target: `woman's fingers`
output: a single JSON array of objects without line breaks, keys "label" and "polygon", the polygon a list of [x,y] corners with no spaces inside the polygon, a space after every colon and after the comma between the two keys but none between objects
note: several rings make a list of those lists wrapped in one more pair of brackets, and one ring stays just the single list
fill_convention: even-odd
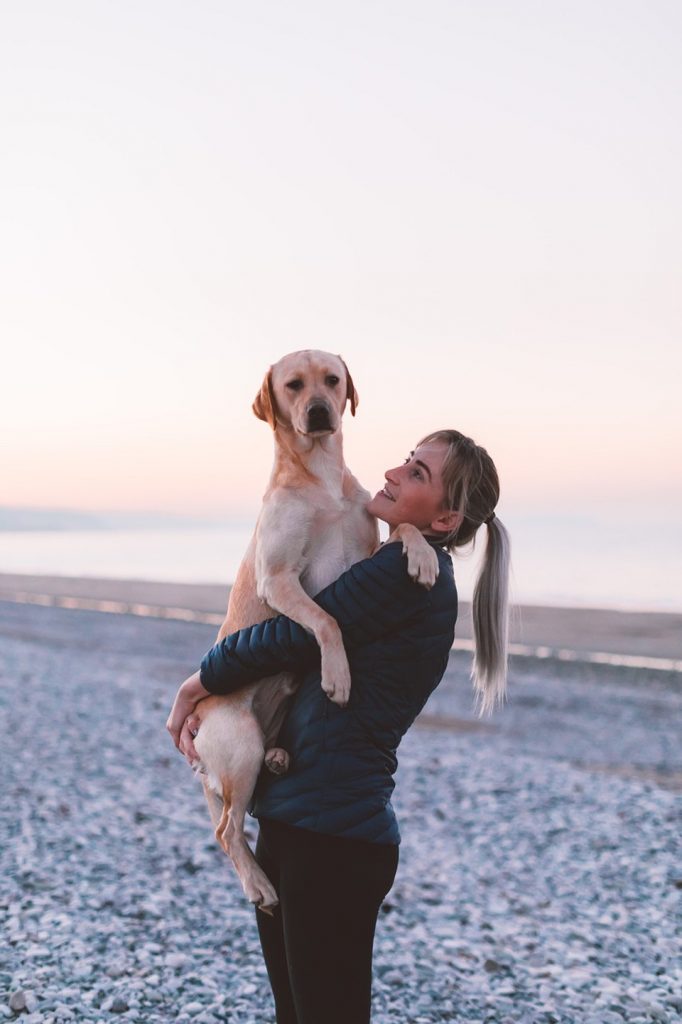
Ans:
[{"label": "woman's fingers", "polygon": [[180,687],[177,693],[169,716],[166,725],[175,745],[187,759],[191,765],[199,759],[193,740],[197,733],[200,725],[200,717],[194,713],[197,703],[211,694],[202,686],[199,672],[195,672]]},{"label": "woman's fingers", "polygon": [[198,700],[187,695],[187,680],[180,687],[176,695],[166,726],[171,735],[176,746],[180,749],[181,733],[183,727],[188,716],[193,715],[197,701]]},{"label": "woman's fingers", "polygon": [[166,729],[170,734],[175,746],[179,749],[181,725],[176,723],[174,716],[175,706],[171,711],[166,723]]},{"label": "woman's fingers", "polygon": [[[190,725],[191,718],[187,718],[183,724],[180,735],[179,748],[191,767],[199,760],[199,756],[194,746],[192,728]],[[198,719],[194,721],[198,724]]]},{"label": "woman's fingers", "polygon": [[193,704],[191,707],[181,697],[179,692],[174,703],[166,723],[166,727],[170,734],[176,747],[181,750],[181,733],[188,714],[194,710]]}]

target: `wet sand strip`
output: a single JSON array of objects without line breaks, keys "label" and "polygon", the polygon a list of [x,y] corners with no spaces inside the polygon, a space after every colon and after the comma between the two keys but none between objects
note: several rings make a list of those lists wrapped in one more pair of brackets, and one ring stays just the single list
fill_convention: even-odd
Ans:
[{"label": "wet sand strip", "polygon": [[[512,621],[510,654],[522,657],[677,672],[682,672],[682,613],[638,612],[600,609],[522,606],[515,609]],[[218,627],[223,622],[230,586],[149,581],[0,574],[0,601],[201,623]],[[471,651],[473,646],[469,604],[462,602],[454,650]]]}]

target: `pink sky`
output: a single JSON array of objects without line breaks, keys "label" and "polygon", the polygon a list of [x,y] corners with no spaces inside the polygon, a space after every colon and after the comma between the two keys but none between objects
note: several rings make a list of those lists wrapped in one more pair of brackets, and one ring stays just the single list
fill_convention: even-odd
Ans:
[{"label": "pink sky", "polygon": [[606,5],[431,5],[416,18],[411,4],[347,4],[332,18],[316,5],[167,7],[158,1],[124,8],[83,3],[17,5],[8,13],[0,47],[4,154],[0,169],[0,326],[4,355],[0,394],[0,504],[235,513],[255,511],[270,468],[271,438],[249,409],[265,368],[287,350],[315,346],[344,354],[362,396],[357,420],[346,427],[348,462],[369,488],[428,430],[451,425],[472,434],[497,460],[509,509],[600,510],[629,517],[679,517],[682,503],[678,466],[682,433],[680,312],[682,150],[679,145],[681,7],[670,3]]}]

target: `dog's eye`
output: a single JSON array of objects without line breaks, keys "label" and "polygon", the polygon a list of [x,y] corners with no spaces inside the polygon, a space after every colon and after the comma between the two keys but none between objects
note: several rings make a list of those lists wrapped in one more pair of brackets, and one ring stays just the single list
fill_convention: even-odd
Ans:
[{"label": "dog's eye", "polygon": [[326,384],[331,387],[335,387],[339,382],[340,378],[335,375],[330,375],[326,377]]},{"label": "dog's eye", "polygon": [[287,383],[286,387],[294,391],[300,391],[304,385],[302,379],[296,379]]}]

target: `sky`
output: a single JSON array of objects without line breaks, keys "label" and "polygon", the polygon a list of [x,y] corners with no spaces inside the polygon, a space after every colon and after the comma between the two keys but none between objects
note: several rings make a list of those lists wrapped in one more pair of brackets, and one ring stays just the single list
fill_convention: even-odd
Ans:
[{"label": "sky", "polygon": [[681,521],[682,132],[682,6],[676,2],[530,2],[253,2],[24,2],[3,9],[0,55],[0,505],[246,516],[255,514],[271,468],[272,438],[250,409],[267,367],[289,350],[315,347],[343,354],[361,396],[356,420],[345,420],[346,461],[365,485],[374,490],[424,433],[446,426],[463,430],[488,449],[499,468],[504,514],[579,517],[640,524]]}]

